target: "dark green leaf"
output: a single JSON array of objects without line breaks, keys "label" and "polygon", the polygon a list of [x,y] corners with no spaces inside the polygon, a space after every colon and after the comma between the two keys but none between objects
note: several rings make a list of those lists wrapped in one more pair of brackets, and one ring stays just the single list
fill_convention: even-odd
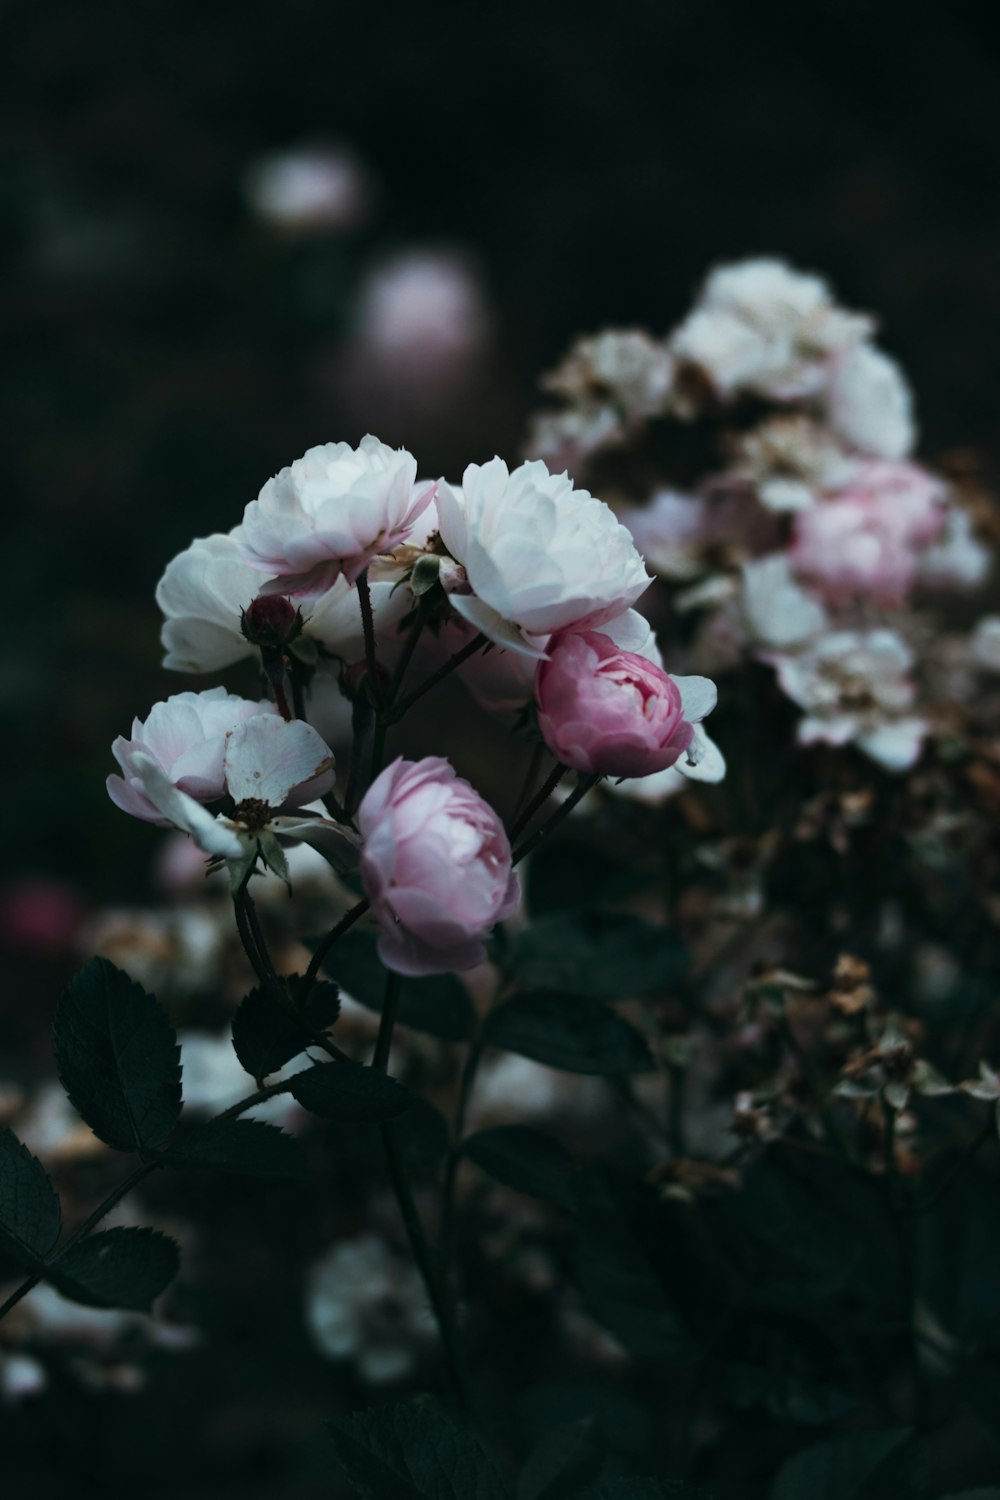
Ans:
[{"label": "dark green leaf", "polygon": [[[233,1020],[232,1035],[234,1048],[241,1065],[255,1080],[260,1081],[277,1072],[310,1045],[308,1034],[296,1018],[283,1009],[272,988],[260,986],[251,991],[240,1005]],[[331,983],[321,982],[311,990],[304,1017],[308,1027],[315,1031],[324,1031],[336,1021],[340,1007],[338,988]],[[291,976],[287,982],[294,1002],[297,990],[303,981],[301,976]]]},{"label": "dark green leaf", "polygon": [[597,999],[610,999],[653,991],[675,983],[686,970],[689,955],[673,930],[632,915],[591,911],[586,913],[565,913],[544,918],[518,934],[513,943],[511,961],[514,976],[523,983]]},{"label": "dark green leaf", "polygon": [[593,1419],[585,1417],[553,1429],[543,1435],[528,1455],[517,1484],[516,1500],[573,1500],[581,1485],[594,1478],[600,1470],[604,1456],[603,1447],[596,1437]]},{"label": "dark green leaf", "polygon": [[650,1476],[615,1478],[600,1481],[574,1496],[572,1500],[711,1500],[710,1496],[704,1491],[677,1480],[665,1480]]},{"label": "dark green leaf", "polygon": [[486,1021],[484,1036],[488,1044],[528,1057],[558,1069],[585,1074],[612,1075],[654,1071],[655,1065],[642,1034],[602,1002],[549,991],[534,991],[516,995],[493,1010]]},{"label": "dark green leaf", "polygon": [[[421,978],[403,977],[400,984],[398,1018],[401,1023],[451,1041],[460,1041],[468,1038],[475,1026],[475,1012],[468,993],[454,976],[445,974]],[[377,955],[374,936],[350,931],[336,943],[323,965],[324,970],[356,1001],[375,1012],[381,1011],[386,985],[387,974]]]},{"label": "dark green leaf", "polygon": [[0,1245],[20,1263],[33,1267],[49,1253],[58,1239],[61,1221],[59,1200],[42,1165],[8,1128],[0,1128]]},{"label": "dark green leaf", "polygon": [[179,1267],[179,1250],[175,1241],[157,1231],[147,1228],[116,1228],[86,1237],[51,1264],[48,1277],[60,1292],[75,1301],[96,1307],[114,1307],[149,1312],[155,1300],[175,1276]]},{"label": "dark green leaf", "polygon": [[316,1065],[296,1075],[292,1087],[293,1095],[303,1107],[324,1118],[349,1123],[376,1123],[397,1117],[411,1106],[412,1099],[407,1090],[394,1079],[375,1068],[348,1061],[339,1061]]},{"label": "dark green leaf", "polygon": [[689,1360],[696,1351],[692,1337],[680,1319],[667,1290],[631,1232],[620,1205],[596,1183],[589,1183],[583,1214],[580,1219],[574,1257],[576,1282],[583,1298],[595,1318],[635,1356],[671,1366]]},{"label": "dark green leaf", "polygon": [[335,1420],[329,1425],[337,1456],[346,1474],[363,1500],[506,1500],[509,1493],[497,1461],[470,1428],[460,1425],[433,1400],[423,1397],[411,1403],[388,1406]]},{"label": "dark green leaf", "polygon": [[900,1459],[907,1467],[914,1447],[913,1434],[909,1429],[893,1429],[879,1432],[859,1432],[832,1438],[801,1452],[783,1465],[771,1490],[770,1500],[861,1500],[862,1496],[892,1495],[893,1500],[908,1500],[914,1492],[898,1484],[905,1476],[899,1469]]},{"label": "dark green leaf", "polygon": [[515,1190],[571,1209],[575,1200],[576,1182],[576,1165],[570,1153],[552,1137],[528,1127],[514,1125],[495,1127],[478,1132],[463,1143],[463,1152],[483,1170],[498,1181]]},{"label": "dark green leaf", "polygon": [[306,1163],[298,1141],[275,1126],[258,1120],[220,1117],[179,1135],[159,1157],[174,1167],[207,1169],[268,1178],[291,1178],[304,1176]]},{"label": "dark green leaf", "polygon": [[106,959],[93,959],[72,979],[57,1008],[54,1026],[55,1049],[60,1076],[73,1105],[99,1138],[121,1151],[157,1148],[167,1140],[176,1126],[181,1106],[181,1072],[176,1034],[159,1002]]}]

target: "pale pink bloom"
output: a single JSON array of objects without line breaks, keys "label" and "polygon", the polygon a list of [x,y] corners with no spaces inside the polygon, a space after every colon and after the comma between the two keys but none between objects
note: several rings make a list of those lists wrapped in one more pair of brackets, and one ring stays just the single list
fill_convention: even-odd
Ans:
[{"label": "pale pink bloom", "polygon": [[859,599],[894,607],[905,601],[917,579],[921,550],[940,535],[945,523],[945,488],[935,476],[913,464],[873,461],[865,465],[846,488],[801,511],[796,516],[790,560],[794,570],[813,585],[828,604],[839,605]]},{"label": "pale pink bloom", "polygon": [[561,762],[587,774],[620,777],[644,776],[673,766],[693,742],[693,719],[701,719],[715,706],[716,689],[705,677],[676,680],[646,658],[618,648],[607,636],[593,631],[561,635],[551,642],[549,658],[539,664],[535,684],[539,728],[548,746]]},{"label": "pale pink bloom", "polygon": [[144,792],[142,775],[134,768],[137,752],[152,760],[175,788],[201,804],[221,797],[225,790],[224,758],[229,735],[238,724],[256,716],[277,714],[274,705],[265,701],[252,702],[227,693],[223,687],[197,692],[183,692],[155,705],[144,722],[134,719],[130,741],[118,736],[111,749],[125,776],[109,775],[106,786],[112,801],[124,811],[140,819],[168,827],[169,821]]},{"label": "pale pink bloom", "polygon": [[416,460],[404,449],[395,450],[368,434],[355,450],[346,442],[317,445],[265,484],[258,498],[247,506],[242,526],[241,555],[250,566],[271,577],[261,592],[287,594],[299,600],[317,600],[343,575],[352,584],[373,559],[406,541],[418,517],[434,497],[436,482],[416,482]]},{"label": "pale pink bloom", "polygon": [[512,472],[500,458],[466,468],[460,495],[442,483],[437,500],[441,536],[452,557],[462,566],[466,581],[460,588],[451,583],[450,600],[456,612],[502,647],[540,658],[545,655],[545,639],[557,630],[593,628],[629,610],[651,581],[629,534],[606,504],[574,486],[567,474],[552,475],[541,461],[526,462]]},{"label": "pale pink bloom", "polygon": [[486,959],[484,940],[495,923],[512,914],[520,899],[519,883],[512,870],[510,845],[498,816],[465,780],[458,778],[447,760],[430,756],[416,763],[397,758],[372,784],[359,807],[358,822],[362,837],[361,878],[381,928],[378,949],[383,964],[399,974],[420,975],[472,968]]},{"label": "pale pink bloom", "polygon": [[397,382],[417,379],[421,370],[429,373],[432,385],[445,384],[450,376],[468,368],[470,358],[479,352],[487,336],[488,320],[481,285],[471,266],[458,254],[428,250],[410,250],[376,267],[361,292],[357,316],[357,337],[367,356]]},{"label": "pale pink bloom", "polygon": [[205,853],[226,863],[235,885],[255,867],[259,855],[275,873],[288,880],[288,870],[280,838],[311,844],[336,866],[353,862],[353,838],[341,825],[305,810],[308,803],[328,792],[334,781],[333,753],[313,727],[299,720],[288,722],[272,712],[248,718],[231,730],[225,740],[221,788],[217,795],[227,792],[235,804],[232,813],[215,816],[177,784],[144,749],[132,749],[128,766],[138,796],[153,806],[159,822],[188,834]]}]

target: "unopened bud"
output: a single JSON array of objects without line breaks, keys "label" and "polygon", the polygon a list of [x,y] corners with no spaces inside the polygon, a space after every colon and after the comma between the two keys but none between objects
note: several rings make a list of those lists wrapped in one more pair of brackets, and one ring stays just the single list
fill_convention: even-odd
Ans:
[{"label": "unopened bud", "polygon": [[286,646],[302,632],[303,622],[301,613],[286,596],[276,594],[259,596],[241,613],[241,629],[245,638],[253,644],[263,649]]},{"label": "unopened bud", "polygon": [[410,586],[414,595],[419,597],[426,593],[438,583],[440,567],[442,560],[439,556],[427,553],[420,556],[414,564],[410,576]]}]

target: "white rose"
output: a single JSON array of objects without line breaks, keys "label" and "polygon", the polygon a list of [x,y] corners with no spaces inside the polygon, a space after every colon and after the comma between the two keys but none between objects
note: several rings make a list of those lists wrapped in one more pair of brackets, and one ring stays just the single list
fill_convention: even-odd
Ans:
[{"label": "white rose", "polygon": [[452,592],[449,599],[457,612],[496,643],[529,656],[544,657],[546,637],[558,630],[595,628],[627,611],[651,581],[630,535],[607,505],[581,490],[575,490],[568,474],[552,475],[541,461],[526,462],[512,472],[500,458],[467,467],[460,497],[443,483],[437,501],[442,539],[452,556],[464,567],[469,593]]},{"label": "white rose", "polygon": [[[261,574],[242,559],[240,550],[243,540],[243,527],[228,534],[217,534],[197,540],[171,561],[157,587],[156,600],[165,618],[161,634],[166,669],[202,673],[218,671],[254,654],[256,649],[240,632],[241,613],[262,590]],[[303,636],[314,641],[328,653],[351,661],[363,655],[363,630],[357,593],[341,575],[324,595],[303,607]],[[412,603],[405,590],[395,590],[393,578],[372,578],[370,590],[377,632],[391,645],[395,627]]]},{"label": "white rose", "polygon": [[316,446],[265,484],[258,498],[245,508],[240,550],[246,563],[270,577],[261,592],[289,594],[300,599],[317,599],[342,575],[353,584],[372,559],[406,541],[418,517],[434,497],[436,483],[416,482],[416,460],[404,449],[395,450],[369,434],[356,449],[344,442]]},{"label": "white rose", "polygon": [[828,395],[828,418],[833,431],[854,447],[872,455],[888,459],[902,459],[911,452],[916,438],[911,394],[903,373],[894,361],[870,344],[864,343],[853,348],[836,363]]},{"label": "white rose", "polygon": [[183,692],[154,705],[145,721],[133,720],[131,740],[118,736],[111,749],[125,776],[111,775],[107,782],[108,794],[119,808],[143,820],[164,825],[170,823],[145,794],[142,777],[136,769],[136,754],[151,759],[173,785],[198,802],[207,802],[222,796],[225,789],[224,760],[228,735],[239,724],[252,717],[277,713],[272,703],[247,701],[219,687],[199,693]]}]

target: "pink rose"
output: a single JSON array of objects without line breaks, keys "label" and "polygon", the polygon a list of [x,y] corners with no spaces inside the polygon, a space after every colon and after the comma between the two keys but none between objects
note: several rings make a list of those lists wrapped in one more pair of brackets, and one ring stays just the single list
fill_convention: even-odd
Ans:
[{"label": "pink rose", "polygon": [[705,678],[674,679],[652,661],[618,647],[608,636],[595,631],[563,634],[550,644],[550,655],[537,669],[535,688],[539,726],[547,744],[561,762],[587,774],[620,777],[645,776],[672,766],[693,742],[695,723],[709,712],[716,701],[715,687]]},{"label": "pink rose", "polygon": [[373,782],[359,808],[358,819],[362,839],[361,877],[382,931],[377,949],[384,965],[399,974],[423,975],[471,968],[485,960],[484,939],[494,924],[512,914],[520,898],[519,883],[512,871],[510,843],[496,814],[465,780],[459,778],[446,760],[432,756],[415,763],[398,758]]},{"label": "pink rose", "polygon": [[915,584],[921,550],[939,536],[945,523],[944,490],[939,480],[914,464],[874,461],[863,466],[849,486],[796,514],[790,560],[794,570],[816,588],[827,604],[838,605],[862,598],[881,605],[897,606],[903,603]]}]

